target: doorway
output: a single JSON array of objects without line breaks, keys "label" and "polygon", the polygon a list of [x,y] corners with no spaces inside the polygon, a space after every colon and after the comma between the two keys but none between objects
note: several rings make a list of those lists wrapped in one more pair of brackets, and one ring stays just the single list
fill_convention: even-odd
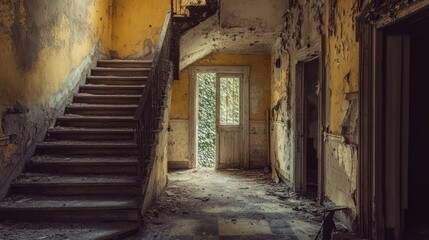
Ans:
[{"label": "doorway", "polygon": [[[429,167],[429,161],[427,161],[427,153],[426,149],[429,144],[428,135],[429,137],[429,119],[428,115],[423,109],[427,109],[427,89],[429,89],[429,81],[427,70],[429,63],[428,57],[429,55],[429,35],[425,29],[422,29],[411,36],[410,82],[409,87],[409,140],[408,163],[408,205],[405,214],[405,233],[408,239],[429,239],[429,208],[427,200],[422,195],[422,190],[426,191],[429,181],[427,174]],[[427,30],[429,22],[427,19],[424,25]]]},{"label": "doorway", "polygon": [[305,138],[305,146],[306,178],[306,193],[309,198],[317,199],[318,181],[318,140],[319,114],[319,102],[317,90],[319,81],[319,62],[318,58],[311,61],[304,63],[304,97],[305,95],[304,102],[305,115],[304,126],[306,131]]},{"label": "doorway", "polygon": [[191,166],[196,167],[214,167],[217,169],[240,168],[246,168],[248,164],[249,141],[248,136],[249,130],[248,103],[248,75],[249,71],[248,67],[194,67],[191,74],[190,95],[191,102],[190,131],[190,154]]},{"label": "doorway", "polygon": [[[429,182],[427,175],[429,171],[426,148],[429,143],[426,136],[429,136],[428,117],[424,110],[427,99],[426,89],[428,89],[427,72],[429,48],[428,44],[429,34],[426,29],[429,23],[429,16],[422,16],[392,27],[385,31],[385,44],[386,48],[385,57],[385,78],[386,92],[385,96],[386,110],[386,123],[390,124],[385,133],[386,150],[385,148],[386,181],[385,186],[386,192],[386,218],[388,238],[393,239],[429,239],[429,208],[426,199],[421,195],[425,195],[426,187]],[[389,196],[393,197],[394,201],[387,200]],[[395,223],[388,219],[393,217]],[[387,190],[392,189],[393,194]]]},{"label": "doorway", "polygon": [[426,90],[429,86],[427,74],[429,48],[428,44],[429,36],[426,30],[429,23],[429,13],[423,13],[382,30],[382,41],[383,51],[381,55],[382,69],[380,87],[376,92],[378,104],[381,110],[374,115],[379,122],[377,131],[380,149],[382,158],[381,171],[383,175],[381,188],[384,194],[383,204],[385,224],[385,239],[402,239],[406,240],[423,239],[429,239],[429,208],[426,200],[423,196],[429,182],[427,175],[428,164],[426,148],[428,144],[429,128],[427,124],[429,120],[425,111],[427,100]]},{"label": "doorway", "polygon": [[297,67],[297,95],[297,124],[299,132],[298,150],[299,148],[298,159],[300,168],[298,173],[301,184],[299,191],[308,197],[314,199],[318,198],[319,183],[320,155],[320,145],[321,143],[319,130],[321,125],[321,102],[319,90],[320,84],[320,64],[318,56],[305,61],[298,62]]}]

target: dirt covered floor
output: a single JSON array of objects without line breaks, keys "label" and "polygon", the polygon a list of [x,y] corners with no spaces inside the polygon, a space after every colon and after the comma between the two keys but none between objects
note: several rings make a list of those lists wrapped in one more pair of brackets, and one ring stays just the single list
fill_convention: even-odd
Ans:
[{"label": "dirt covered floor", "polygon": [[[216,171],[207,167],[194,170],[180,171],[170,173],[168,186],[156,205],[152,207],[144,218],[143,228],[137,236],[133,236],[128,240],[138,240],[160,239],[158,240],[175,239],[185,240],[192,239],[262,239],[266,240],[275,239],[314,239],[322,223],[323,217],[323,210],[316,202],[303,198],[288,190],[284,184],[273,183],[270,176],[262,171],[244,171],[234,170]],[[334,239],[352,239],[348,237],[338,237],[345,233],[339,233]]]}]

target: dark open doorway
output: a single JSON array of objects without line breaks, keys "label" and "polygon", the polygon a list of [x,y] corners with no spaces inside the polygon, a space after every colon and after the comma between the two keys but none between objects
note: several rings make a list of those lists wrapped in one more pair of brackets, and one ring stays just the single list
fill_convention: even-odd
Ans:
[{"label": "dark open doorway", "polygon": [[319,90],[320,86],[320,66],[319,57],[314,57],[307,60],[298,62],[297,67],[297,115],[298,143],[297,150],[297,179],[298,183],[296,189],[298,191],[310,198],[317,199],[320,189],[318,188],[320,177],[320,154],[319,150],[320,146],[320,132],[319,130],[321,118],[320,104],[321,102]]},{"label": "dark open doorway", "polygon": [[429,35],[426,29],[429,23],[429,14],[416,16],[385,30],[384,43],[385,52],[383,56],[384,61],[383,104],[384,108],[383,115],[384,131],[383,135],[384,157],[384,183],[385,199],[386,239],[403,239],[407,240],[422,239],[429,239],[429,209],[425,195],[429,180],[426,173],[429,166],[426,149],[428,145],[429,128],[428,124],[429,118],[426,112],[427,95],[426,91],[429,86],[427,70],[429,65]]},{"label": "dark open doorway", "polygon": [[307,196],[314,199],[317,199],[318,181],[318,145],[319,107],[319,99],[317,90],[319,81],[319,59],[317,58],[304,64],[304,94],[305,124],[304,122],[305,130],[305,143],[306,169],[306,180]]},{"label": "dark open doorway", "polygon": [[429,16],[425,19],[413,24],[412,30],[410,33],[410,74],[409,115],[409,139],[408,172],[408,203],[405,212],[405,229],[406,239],[429,239],[429,205],[426,196],[423,192],[427,193],[427,186],[429,186],[429,177],[426,175],[429,168],[429,163],[427,155],[427,148],[429,145],[429,116],[425,110],[428,102],[427,95],[427,89],[429,89],[429,77],[428,73],[429,61],[429,34],[426,29],[429,23]]}]

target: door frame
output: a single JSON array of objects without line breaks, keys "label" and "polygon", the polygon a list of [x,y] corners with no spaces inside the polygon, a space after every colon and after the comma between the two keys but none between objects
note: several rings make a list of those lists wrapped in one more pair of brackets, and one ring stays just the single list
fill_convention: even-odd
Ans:
[{"label": "door frame", "polygon": [[197,133],[198,121],[198,82],[196,78],[197,73],[235,74],[242,74],[241,95],[241,100],[242,112],[241,116],[242,122],[242,157],[241,161],[243,165],[242,168],[247,169],[249,168],[250,143],[249,136],[250,136],[249,113],[250,106],[249,101],[249,93],[250,89],[249,84],[250,66],[194,66],[190,68],[189,103],[189,112],[190,116],[189,123],[189,156],[190,168],[197,168],[197,150],[198,137]]},{"label": "door frame", "polygon": [[[360,14],[357,19],[357,40],[359,44],[359,118],[360,123],[359,144],[360,149],[359,154],[358,179],[357,183],[358,195],[358,204],[357,213],[359,217],[359,232],[362,237],[381,240],[388,239],[386,228],[385,207],[384,164],[383,129],[383,113],[384,109],[383,102],[383,75],[384,71],[382,71],[385,45],[384,41],[386,28],[399,24],[405,19],[411,18],[429,10],[429,0],[424,0],[403,8],[393,8],[396,6],[387,6],[377,9],[374,13],[371,6],[367,5],[362,8]],[[388,15],[383,15],[383,11],[393,13]],[[370,19],[378,19],[374,22]]]},{"label": "door frame", "polygon": [[324,143],[323,134],[326,128],[326,118],[328,109],[326,99],[326,83],[324,63],[324,37],[322,36],[303,48],[298,50],[295,56],[295,75],[296,79],[295,90],[295,101],[296,105],[295,114],[295,122],[296,126],[295,135],[295,141],[298,147],[295,147],[294,182],[294,188],[296,192],[305,193],[306,191],[306,151],[306,142],[303,137],[307,136],[307,132],[302,121],[305,120],[305,107],[304,92],[305,88],[304,79],[304,64],[318,58],[319,64],[319,84],[318,107],[318,150],[317,154],[318,162],[318,192],[317,194],[320,205],[323,201],[324,187]]}]

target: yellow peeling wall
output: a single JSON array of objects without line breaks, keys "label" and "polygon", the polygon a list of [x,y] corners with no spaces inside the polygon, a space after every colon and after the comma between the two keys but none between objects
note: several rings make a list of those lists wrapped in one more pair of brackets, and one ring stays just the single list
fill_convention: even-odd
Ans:
[{"label": "yellow peeling wall", "polygon": [[[250,107],[250,166],[256,168],[266,166],[266,150],[266,135],[265,112],[269,107],[270,103],[270,66],[271,56],[268,54],[244,54],[222,53],[213,53],[207,57],[192,64],[192,66],[250,66]],[[190,76],[189,67],[180,72],[180,80],[173,82],[172,103],[170,115],[170,132],[169,155],[170,166],[175,164],[178,166],[186,166],[189,161],[189,151],[188,147],[189,129],[189,80]]]},{"label": "yellow peeling wall", "polygon": [[0,137],[6,134],[16,134],[10,145],[0,147],[0,183],[6,183],[9,175],[12,170],[20,171],[18,166],[27,155],[31,154],[36,140],[41,140],[47,127],[61,111],[71,92],[84,77],[94,58],[107,53],[111,43],[111,0],[81,0],[59,1],[40,0],[36,1],[24,0],[16,1],[0,1],[0,117],[2,124],[0,131]]},{"label": "yellow peeling wall", "polygon": [[166,0],[113,0],[113,13],[112,46],[111,53],[112,57],[123,58],[142,58],[150,56],[154,53],[163,25],[167,12],[171,10],[170,1]]},{"label": "yellow peeling wall", "polygon": [[329,106],[327,125],[331,134],[345,138],[346,142],[342,142],[338,137],[328,137],[325,146],[325,168],[326,170],[324,179],[325,183],[324,190],[327,197],[338,205],[343,205],[347,206],[351,209],[343,219],[348,221],[348,225],[353,225],[357,212],[357,199],[358,137],[358,109],[359,61],[359,46],[356,40],[355,20],[356,8],[354,1],[336,1],[337,5],[332,10],[327,3],[327,23],[330,14],[334,14],[335,18],[331,23],[331,29],[335,29],[331,35],[327,34],[326,48],[327,76],[330,94],[327,98]]},{"label": "yellow peeling wall", "polygon": [[[325,108],[326,120],[325,125],[328,135],[323,142],[324,154],[323,192],[325,197],[338,205],[345,205],[351,209],[341,216],[348,226],[352,226],[357,214],[356,184],[357,180],[358,108],[358,79],[359,63],[358,44],[355,40],[355,4],[359,1],[337,1],[333,8],[333,18],[329,19],[331,5],[329,1],[307,0],[294,1],[285,17],[286,21],[283,41],[279,40],[275,45],[272,52],[272,82],[271,115],[272,119],[271,134],[271,162],[276,172],[291,182],[293,186],[297,186],[298,176],[296,165],[298,161],[295,150],[300,147],[297,142],[299,132],[296,113],[297,107],[296,100],[299,95],[296,91],[298,81],[296,69],[297,61],[307,58],[304,53],[308,47],[324,38],[326,45],[322,46],[325,50],[323,65],[325,71],[326,89],[319,90],[327,93]],[[277,68],[275,64],[278,59],[282,67]]]},{"label": "yellow peeling wall", "polygon": [[[343,107],[345,94],[356,92],[358,91],[359,79],[359,46],[356,39],[354,12],[354,6],[353,1],[338,1],[335,13],[335,32],[332,36],[328,37],[327,46],[326,45],[329,73],[330,73],[329,82],[331,91],[330,102],[330,107],[331,111],[329,112],[330,126],[331,133],[337,134],[341,134],[341,126],[344,119],[344,114],[338,114]],[[328,7],[327,12],[330,11]]]}]

